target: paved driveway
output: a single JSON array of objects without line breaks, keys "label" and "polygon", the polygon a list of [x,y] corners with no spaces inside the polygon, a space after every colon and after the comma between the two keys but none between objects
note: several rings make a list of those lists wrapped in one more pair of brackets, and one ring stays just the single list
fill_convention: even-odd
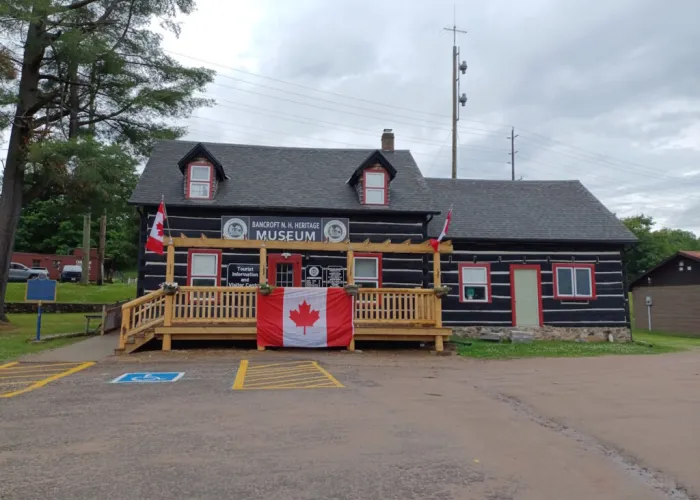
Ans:
[{"label": "paved driveway", "polygon": [[[58,498],[127,500],[148,499],[509,499],[677,499],[700,498],[700,466],[700,355],[694,353],[641,357],[483,362],[413,353],[263,353],[240,351],[236,354],[148,353],[131,358],[103,362],[26,394],[0,401],[0,498],[6,500]],[[288,389],[232,390],[241,358],[249,359],[249,367],[313,359],[339,382],[338,386]],[[185,371],[175,384],[108,384],[125,371]]]}]

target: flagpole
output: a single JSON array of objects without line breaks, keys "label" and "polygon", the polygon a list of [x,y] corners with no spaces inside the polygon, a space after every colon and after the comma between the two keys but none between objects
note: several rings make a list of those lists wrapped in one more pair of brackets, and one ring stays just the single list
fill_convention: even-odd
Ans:
[{"label": "flagpole", "polygon": [[164,216],[168,233],[169,241],[169,245],[173,245],[173,241],[169,224],[169,219],[167,215],[167,209],[164,200],[164,195],[162,195],[161,198],[161,203],[163,204]]}]

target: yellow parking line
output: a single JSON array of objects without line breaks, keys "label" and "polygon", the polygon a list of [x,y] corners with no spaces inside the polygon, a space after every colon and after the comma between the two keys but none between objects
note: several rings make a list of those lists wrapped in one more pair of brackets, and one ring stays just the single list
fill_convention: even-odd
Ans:
[{"label": "yellow parking line", "polygon": [[326,370],[319,365],[316,361],[311,362],[323,373],[332,381],[336,384],[337,387],[345,387]]},{"label": "yellow parking line", "polygon": [[311,382],[315,383],[321,380],[329,381],[323,374],[319,374],[312,377],[298,378],[294,380],[284,380],[269,382],[260,382],[246,383],[244,388],[254,388],[266,386],[273,384],[278,387],[284,386],[295,385],[303,384],[307,382]]},{"label": "yellow parking line", "polygon": [[268,378],[289,377],[311,373],[318,373],[318,370],[312,366],[303,370],[287,371],[283,372],[279,371],[270,371],[269,373],[253,374],[249,371],[247,373],[247,380],[259,380]]},{"label": "yellow parking line", "polygon": [[295,364],[307,364],[310,362],[306,361],[292,361],[290,362],[285,362],[277,363],[262,365],[254,365],[256,366],[250,368],[251,371],[257,370],[262,368],[266,368],[276,366],[292,366]]},{"label": "yellow parking line", "polygon": [[18,370],[18,371],[11,370],[5,371],[0,371],[0,379],[6,378],[10,378],[16,376],[39,376],[39,378],[43,378],[42,375],[47,376],[65,371],[65,368],[61,370],[35,370],[31,371],[27,370],[23,371]]},{"label": "yellow parking line", "polygon": [[307,388],[335,388],[344,386],[327,371],[320,366],[317,362],[308,360],[283,362],[249,366],[248,360],[241,360],[233,386],[234,390],[288,389]]},{"label": "yellow parking line", "polygon": [[245,377],[249,362],[248,360],[241,360],[239,366],[235,380],[232,389],[242,389]]},{"label": "yellow parking line", "polygon": [[0,366],[0,369],[12,369],[13,371],[23,369],[30,369],[48,367],[54,367],[70,365],[75,366],[82,364],[79,362],[71,362],[49,363],[42,363],[38,364],[32,363],[26,363],[14,362],[4,365]]},{"label": "yellow parking line", "polygon": [[30,391],[41,387],[51,382],[72,374],[94,365],[94,362],[86,362],[65,371],[51,376],[41,380],[37,381],[28,387],[12,392],[0,394],[0,398],[10,398]]}]

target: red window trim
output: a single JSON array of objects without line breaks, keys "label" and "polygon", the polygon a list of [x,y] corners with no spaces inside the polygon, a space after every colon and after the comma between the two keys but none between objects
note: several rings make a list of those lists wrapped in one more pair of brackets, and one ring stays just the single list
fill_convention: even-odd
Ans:
[{"label": "red window trim", "polygon": [[195,254],[212,254],[217,255],[217,262],[218,272],[216,278],[216,287],[221,286],[221,278],[222,270],[221,272],[222,260],[222,250],[218,249],[188,249],[187,274],[187,285],[191,287],[192,269],[192,256]]},{"label": "red window trim", "polygon": [[357,278],[355,274],[355,258],[376,258],[378,263],[377,264],[377,276],[378,288],[381,288],[383,283],[382,276],[382,269],[383,271],[382,262],[382,253],[364,253],[360,252],[354,254],[353,259],[353,278],[356,284],[357,282]]},{"label": "red window trim", "polygon": [[[193,162],[188,165],[188,170],[186,192],[186,199],[202,200],[213,199],[213,178],[214,174],[213,167],[210,163],[204,162]],[[209,197],[191,197],[190,193],[191,177],[191,171],[193,166],[204,166],[209,167]],[[205,182],[203,181],[194,181],[197,182]]]},{"label": "red window trim", "polygon": [[[388,174],[385,169],[381,168],[382,169],[365,169],[363,173],[363,204],[368,205],[373,205],[380,206],[388,204]],[[382,173],[384,177],[384,202],[380,204],[378,203],[367,203],[367,186],[366,177],[368,172],[371,173]],[[372,189],[379,189],[377,188],[369,188]]]},{"label": "red window trim", "polygon": [[[458,266],[459,298],[460,303],[492,303],[491,284],[491,272],[490,263],[460,263]],[[471,268],[477,267],[486,269],[487,301],[471,301],[463,300],[463,286],[462,269],[466,267]]]},{"label": "red window trim", "polygon": [[[595,264],[569,263],[552,263],[553,287],[553,298],[557,300],[562,300],[573,301],[580,300],[585,301],[597,299],[595,275]],[[557,274],[557,268],[568,268],[573,269],[582,268],[590,270],[591,282],[591,295],[587,296],[577,295],[559,295],[558,291]],[[575,283],[571,283],[574,288],[573,290],[575,294]]]},{"label": "red window trim", "polygon": [[512,326],[517,326],[516,309],[516,298],[514,278],[516,270],[523,269],[533,269],[537,271],[537,286],[539,310],[539,326],[544,326],[543,314],[542,293],[541,270],[540,265],[532,264],[511,264],[510,269],[510,289],[511,299],[512,321]]},{"label": "red window trim", "polygon": [[268,254],[268,260],[267,264],[268,268],[267,273],[267,280],[272,286],[276,286],[276,268],[278,263],[291,263],[294,267],[294,272],[293,276],[294,280],[293,287],[301,287],[302,261],[302,254],[293,254],[287,257],[286,257],[281,254]]}]

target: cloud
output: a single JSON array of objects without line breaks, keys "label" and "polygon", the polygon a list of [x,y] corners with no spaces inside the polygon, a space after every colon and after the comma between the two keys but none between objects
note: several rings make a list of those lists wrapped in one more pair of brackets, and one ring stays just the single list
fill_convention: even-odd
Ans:
[{"label": "cloud", "polygon": [[[526,179],[579,179],[613,211],[623,216],[645,211],[664,224],[700,232],[693,191],[700,185],[700,67],[697,62],[699,4],[693,0],[678,0],[671,8],[655,0],[609,0],[605,2],[541,0],[522,2],[496,0],[488,2],[466,1],[457,5],[457,24],[470,32],[459,37],[461,56],[470,66],[460,85],[470,101],[460,111],[459,177],[509,178],[510,125],[516,126],[516,173]],[[197,13],[185,19],[181,39],[167,38],[165,48],[200,60],[181,58],[186,64],[208,65],[220,72],[208,93],[219,100],[217,108],[198,110],[190,121],[190,138],[245,143],[329,147],[378,147],[382,128],[394,128],[398,147],[412,150],[425,175],[448,176],[450,172],[451,34],[442,29],[452,23],[453,1],[422,2],[351,0],[248,1],[226,2],[199,0]],[[276,79],[270,80],[229,69],[236,68]]]}]

